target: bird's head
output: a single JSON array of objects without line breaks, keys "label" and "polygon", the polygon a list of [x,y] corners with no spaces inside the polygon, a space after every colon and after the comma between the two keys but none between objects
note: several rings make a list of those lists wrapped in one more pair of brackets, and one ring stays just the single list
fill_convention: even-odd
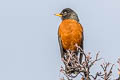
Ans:
[{"label": "bird's head", "polygon": [[78,15],[77,16],[76,12],[69,8],[66,8],[62,10],[61,13],[57,14],[54,15],[59,16],[60,16],[62,20],[69,19],[73,19],[77,21],[78,22],[79,22]]}]

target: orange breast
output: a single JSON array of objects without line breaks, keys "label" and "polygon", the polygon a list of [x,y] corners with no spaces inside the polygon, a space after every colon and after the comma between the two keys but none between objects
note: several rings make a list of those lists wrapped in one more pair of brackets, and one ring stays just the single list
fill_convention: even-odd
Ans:
[{"label": "orange breast", "polygon": [[67,50],[76,50],[75,44],[78,44],[80,46],[82,39],[83,35],[82,37],[83,30],[82,26],[76,21],[75,20],[67,19],[68,20],[63,20],[60,25],[59,27],[58,34],[61,39],[63,48]]}]

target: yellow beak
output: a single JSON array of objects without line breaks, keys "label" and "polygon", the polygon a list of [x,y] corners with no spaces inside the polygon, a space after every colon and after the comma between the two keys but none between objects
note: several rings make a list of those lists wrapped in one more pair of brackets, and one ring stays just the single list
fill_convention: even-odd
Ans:
[{"label": "yellow beak", "polygon": [[57,16],[62,17],[62,15],[58,13],[59,14],[54,14]]}]

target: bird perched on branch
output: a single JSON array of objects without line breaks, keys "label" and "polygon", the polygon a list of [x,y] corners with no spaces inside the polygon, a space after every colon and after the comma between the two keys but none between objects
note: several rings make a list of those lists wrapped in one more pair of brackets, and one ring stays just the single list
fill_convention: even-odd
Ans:
[{"label": "bird perched on branch", "polygon": [[[61,13],[57,14],[54,15],[61,17],[62,21],[59,27],[58,32],[58,37],[60,48],[61,53],[61,57],[64,58],[64,56],[67,51],[68,50],[72,51],[78,55],[78,51],[76,46],[75,46],[76,44],[81,47],[82,50],[83,48],[83,28],[81,24],[79,23],[79,19],[77,14],[76,13],[76,12],[69,8],[64,8],[66,9],[63,9]],[[79,58],[80,64],[82,61],[82,55],[81,53]]]}]

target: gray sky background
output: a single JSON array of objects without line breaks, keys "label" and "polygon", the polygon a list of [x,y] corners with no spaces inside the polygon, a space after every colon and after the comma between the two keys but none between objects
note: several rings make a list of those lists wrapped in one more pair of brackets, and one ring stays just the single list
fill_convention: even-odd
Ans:
[{"label": "gray sky background", "polygon": [[[61,21],[61,19],[60,18],[53,15],[55,13],[59,13],[62,9],[67,8],[71,8],[76,11],[80,19],[80,23],[83,25],[84,29],[84,37],[85,35],[84,43],[85,51],[88,52],[92,52],[92,56],[95,56],[96,52],[100,51],[101,53],[101,57],[105,58],[105,61],[109,61],[116,64],[118,57],[120,57],[120,4],[120,0],[0,0],[0,80],[59,80],[60,76],[59,70],[62,62],[61,62],[57,36],[58,27]],[[113,71],[115,76],[116,78],[117,76],[117,66],[119,65],[115,65],[115,67]],[[99,69],[94,67],[93,72]]]}]

